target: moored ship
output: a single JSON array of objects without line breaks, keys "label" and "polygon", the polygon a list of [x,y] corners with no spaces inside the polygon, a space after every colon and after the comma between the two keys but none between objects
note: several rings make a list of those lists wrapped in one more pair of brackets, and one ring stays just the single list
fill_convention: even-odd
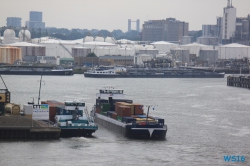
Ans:
[{"label": "moored ship", "polygon": [[91,116],[95,118],[95,122],[113,131],[121,134],[126,137],[130,138],[145,139],[165,139],[167,131],[167,125],[165,125],[164,119],[156,117],[149,116],[149,111],[150,107],[148,105],[147,114],[144,113],[143,106],[142,104],[133,103],[133,101],[124,98],[123,90],[109,88],[100,89],[97,95],[96,104],[91,112]]},{"label": "moored ship", "polygon": [[93,119],[89,114],[85,106],[85,102],[75,101],[66,101],[63,103],[55,101],[44,101],[41,103],[45,104],[49,104],[50,108],[49,107],[50,119],[51,121],[55,122],[55,126],[59,127],[61,130],[60,137],[72,137],[91,136],[98,128],[99,127],[95,124]]},{"label": "moored ship", "polygon": [[73,69],[67,69],[61,68],[57,69],[41,67],[29,67],[27,66],[23,67],[17,66],[19,67],[10,67],[0,68],[0,74],[3,75],[58,75],[69,76],[74,75]]},{"label": "moored ship", "polygon": [[101,78],[224,78],[225,73],[219,73],[214,71],[210,71],[186,68],[157,68],[123,68],[115,68],[117,67],[109,68],[102,67],[93,69],[84,72],[84,76],[86,77]]}]

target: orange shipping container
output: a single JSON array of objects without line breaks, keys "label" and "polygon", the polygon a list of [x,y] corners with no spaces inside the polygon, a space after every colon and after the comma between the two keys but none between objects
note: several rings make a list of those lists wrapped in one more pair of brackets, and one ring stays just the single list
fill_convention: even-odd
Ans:
[{"label": "orange shipping container", "polygon": [[126,116],[130,116],[131,114],[131,108],[126,106],[119,106],[118,105],[117,109],[116,113],[117,111],[117,116],[125,117]]},{"label": "orange shipping container", "polygon": [[143,109],[143,105],[139,104],[134,104],[134,114],[137,115],[142,115],[144,113]]}]

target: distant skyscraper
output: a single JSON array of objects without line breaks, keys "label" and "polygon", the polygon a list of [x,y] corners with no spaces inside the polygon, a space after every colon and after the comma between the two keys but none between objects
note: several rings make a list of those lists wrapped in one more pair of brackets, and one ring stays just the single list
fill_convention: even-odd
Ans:
[{"label": "distant skyscraper", "polygon": [[222,39],[228,40],[229,39],[234,36],[236,28],[236,7],[235,9],[232,5],[232,0],[230,4],[230,0],[228,0],[228,2],[227,7],[225,7],[223,12],[222,29]]},{"label": "distant skyscraper", "polygon": [[42,12],[36,11],[30,11],[30,17],[29,21],[43,22],[42,21]]},{"label": "distant skyscraper", "polygon": [[34,11],[30,11],[30,20],[28,21],[26,21],[26,26],[30,29],[37,29],[39,28],[44,29],[45,27],[45,22],[42,22],[42,12]]},{"label": "distant skyscraper", "polygon": [[7,20],[6,26],[9,27],[11,26],[12,27],[20,28],[21,26],[21,18],[17,17],[7,17],[6,22]]}]

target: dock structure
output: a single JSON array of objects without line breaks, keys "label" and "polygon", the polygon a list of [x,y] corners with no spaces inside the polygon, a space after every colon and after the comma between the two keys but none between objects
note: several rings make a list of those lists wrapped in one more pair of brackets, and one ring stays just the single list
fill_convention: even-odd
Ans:
[{"label": "dock structure", "polygon": [[246,75],[237,76],[233,76],[229,75],[227,78],[227,86],[241,87],[244,88],[250,89],[250,75],[244,76]]},{"label": "dock structure", "polygon": [[22,116],[4,116],[0,117],[0,139],[3,140],[9,140],[16,139],[14,140],[25,139],[39,140],[48,139],[59,139],[60,135],[61,129],[53,126],[49,127],[48,124],[41,122],[33,120],[30,118]]}]

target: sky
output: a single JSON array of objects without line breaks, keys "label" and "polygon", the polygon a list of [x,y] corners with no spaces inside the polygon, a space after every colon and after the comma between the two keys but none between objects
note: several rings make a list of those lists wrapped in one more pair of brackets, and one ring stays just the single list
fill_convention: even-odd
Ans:
[{"label": "sky", "polygon": [[[189,22],[189,30],[201,30],[203,24],[216,24],[216,17],[223,15],[223,9],[227,4],[227,0],[0,0],[0,27],[6,26],[6,17],[18,17],[22,18],[22,26],[25,26],[25,21],[29,21],[29,11],[39,11],[43,12],[43,19],[46,27],[66,28],[71,29],[73,28],[107,30],[112,31],[116,29],[120,29],[125,33],[128,29],[128,19],[135,20],[140,19],[140,29],[144,21],[153,20],[162,20],[171,17],[181,21]],[[246,17],[250,12],[250,0],[233,0],[233,5],[237,10],[237,17]],[[136,30],[136,24],[135,21],[132,25],[132,30]]]}]

